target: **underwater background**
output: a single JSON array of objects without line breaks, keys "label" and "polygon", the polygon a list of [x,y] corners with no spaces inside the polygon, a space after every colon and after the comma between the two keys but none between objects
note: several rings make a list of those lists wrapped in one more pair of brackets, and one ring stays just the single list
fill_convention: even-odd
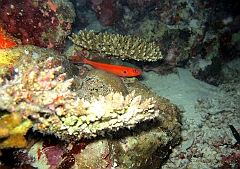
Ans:
[{"label": "underwater background", "polygon": [[33,169],[65,169],[76,168],[83,169],[96,168],[127,169],[165,169],[174,168],[193,169],[197,168],[208,169],[240,169],[240,28],[240,3],[236,0],[85,0],[0,0],[0,168]]}]

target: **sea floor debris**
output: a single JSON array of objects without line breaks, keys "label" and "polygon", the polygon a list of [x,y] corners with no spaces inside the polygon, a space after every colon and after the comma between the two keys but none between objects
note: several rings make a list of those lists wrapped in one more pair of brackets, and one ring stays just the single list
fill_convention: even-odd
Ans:
[{"label": "sea floor debris", "polygon": [[[236,59],[229,63],[223,65],[223,73],[225,76],[224,83],[216,87],[205,83],[201,81],[194,79],[188,70],[178,68],[178,74],[170,74],[167,76],[159,76],[152,72],[147,73],[147,80],[141,81],[158,94],[167,98],[185,110],[181,113],[182,121],[181,132],[182,142],[174,148],[167,161],[162,167],[163,169],[172,168],[220,168],[232,168],[237,169],[240,165],[239,155],[240,153],[239,146],[229,126],[229,125],[233,125],[239,133],[240,125],[239,103],[240,99],[240,84],[239,86],[240,76],[234,73],[239,71],[240,59]],[[151,80],[155,80],[155,84]],[[158,79],[156,82],[156,76]],[[157,87],[156,84],[160,84]]]}]

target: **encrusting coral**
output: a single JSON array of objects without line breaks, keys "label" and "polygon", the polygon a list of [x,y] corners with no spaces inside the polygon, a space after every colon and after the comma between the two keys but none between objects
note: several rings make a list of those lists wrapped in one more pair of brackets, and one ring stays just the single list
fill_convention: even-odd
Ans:
[{"label": "encrusting coral", "polygon": [[74,21],[76,15],[72,3],[67,0],[54,0],[53,2],[49,0],[38,0],[34,1],[30,0],[24,0],[24,2],[16,0],[1,0],[0,11],[0,21],[4,27],[5,30],[11,35],[20,39],[23,45],[30,44],[37,46],[59,49],[63,48],[65,38],[71,33],[71,26]]},{"label": "encrusting coral", "polygon": [[27,132],[32,126],[32,124],[31,120],[27,119],[22,119],[22,118],[19,113],[15,112],[11,112],[13,113],[7,113],[0,117],[0,151],[1,149],[10,148],[22,148],[26,146],[27,142],[27,141],[24,136]]},{"label": "encrusting coral", "polygon": [[122,80],[118,77],[112,74],[105,71],[96,69],[93,69],[89,71],[84,79],[81,79],[82,83],[81,88],[81,90],[76,91],[78,94],[87,99],[89,99],[93,96],[106,95],[107,93],[114,92],[122,93],[123,96],[126,96],[128,93],[128,91],[125,85]]},{"label": "encrusting coral", "polygon": [[33,129],[41,132],[45,134],[54,134],[62,139],[89,137],[93,137],[99,135],[103,135],[107,131],[117,130],[123,127],[134,127],[137,123],[157,117],[159,113],[157,109],[155,109],[154,102],[152,98],[147,99],[143,101],[140,96],[135,96],[133,92],[125,97],[120,93],[111,93],[106,96],[93,97],[90,101],[78,97],[76,93],[70,90],[73,80],[73,79],[65,80],[66,75],[65,73],[57,75],[57,73],[61,70],[61,66],[53,67],[53,58],[50,57],[44,61],[37,64],[33,62],[30,64],[23,59],[21,61],[22,64],[15,68],[15,77],[11,80],[7,80],[1,79],[2,83],[0,87],[0,109],[11,112],[15,111],[20,113],[23,118],[31,117],[33,120]]},{"label": "encrusting coral", "polygon": [[11,48],[9,47],[17,46],[17,42],[16,42],[17,40],[8,34],[6,32],[3,27],[3,25],[1,21],[0,22],[0,49]]},{"label": "encrusting coral", "polygon": [[[57,54],[57,52],[51,49],[46,49],[31,45],[20,45],[14,47],[3,49],[0,50],[0,77],[12,76],[13,70],[23,63],[21,60],[24,58],[25,62],[25,67],[27,68],[29,63],[37,65],[39,61],[40,62],[47,59],[50,56],[54,57],[54,63],[51,63],[57,66],[61,66],[66,59],[63,57]],[[61,72],[67,72],[67,76],[70,72],[70,71],[68,67],[64,67]]]},{"label": "encrusting coral", "polygon": [[116,56],[121,58],[122,59],[131,59],[139,61],[155,61],[163,59],[160,49],[154,42],[150,43],[142,39],[138,38],[134,38],[130,36],[125,36],[117,34],[100,33],[97,35],[92,31],[88,32],[85,30],[81,30],[77,35],[72,33],[72,37],[69,37],[73,42],[76,46],[79,46],[88,50],[97,52],[110,56]]},{"label": "encrusting coral", "polygon": [[16,55],[13,56],[9,55],[8,51],[7,53],[5,49],[1,49],[0,52],[0,64],[1,68],[0,72],[1,72],[0,74],[2,74],[2,71],[3,73],[5,68],[5,72],[7,68],[12,66],[13,65],[14,65],[18,58],[18,56]]}]

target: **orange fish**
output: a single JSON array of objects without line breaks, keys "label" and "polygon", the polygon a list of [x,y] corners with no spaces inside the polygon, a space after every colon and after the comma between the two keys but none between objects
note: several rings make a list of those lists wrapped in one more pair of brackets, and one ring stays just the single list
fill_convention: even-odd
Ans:
[{"label": "orange fish", "polygon": [[103,63],[92,61],[87,59],[77,52],[77,56],[71,56],[69,57],[71,62],[77,64],[78,64],[82,63],[91,65],[94,68],[104,70],[118,76],[127,77],[133,77],[138,76],[142,74],[142,72],[141,70],[137,68],[124,66],[118,65],[109,64]]}]

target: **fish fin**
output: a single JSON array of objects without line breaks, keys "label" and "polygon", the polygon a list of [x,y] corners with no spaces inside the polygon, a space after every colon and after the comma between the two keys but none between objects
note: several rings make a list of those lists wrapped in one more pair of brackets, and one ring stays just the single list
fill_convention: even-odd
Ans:
[{"label": "fish fin", "polygon": [[85,59],[83,55],[80,53],[82,52],[76,51],[76,55],[74,56],[69,56],[69,59],[71,63],[80,64],[81,64],[85,63]]}]

